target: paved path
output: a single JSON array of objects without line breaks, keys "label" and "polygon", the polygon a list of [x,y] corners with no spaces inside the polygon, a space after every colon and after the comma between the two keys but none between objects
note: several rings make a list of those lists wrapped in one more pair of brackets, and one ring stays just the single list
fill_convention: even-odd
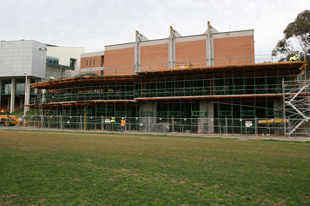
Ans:
[{"label": "paved path", "polygon": [[[245,140],[243,141],[250,140],[271,140],[290,141],[294,141],[305,142],[310,141],[310,137],[303,137],[299,136],[297,137],[293,136],[289,137],[281,136],[267,136],[257,135],[259,136],[251,135],[241,135],[235,134],[231,135],[221,134],[202,134],[180,133],[149,133],[133,131],[130,132],[126,131],[125,134],[142,134],[149,135],[147,134],[156,135],[178,136],[206,137],[211,138],[219,138],[234,139]],[[17,131],[22,130],[43,131],[67,132],[71,132],[96,133],[116,133],[120,134],[120,132],[114,132],[102,130],[80,130],[70,129],[48,128],[40,128],[29,126],[30,127],[18,126],[4,126],[0,125],[0,130],[15,130]]]}]

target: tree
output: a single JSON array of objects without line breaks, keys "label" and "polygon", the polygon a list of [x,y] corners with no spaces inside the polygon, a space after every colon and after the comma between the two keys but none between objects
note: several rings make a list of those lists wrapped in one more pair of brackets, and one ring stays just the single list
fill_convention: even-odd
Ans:
[{"label": "tree", "polygon": [[[289,58],[297,54],[301,56],[301,60],[305,59],[304,58],[304,54],[306,54],[306,60],[308,61],[308,65],[310,65],[310,14],[310,10],[305,10],[298,14],[296,18],[293,22],[289,23],[283,32],[284,33],[284,37],[283,39],[278,41],[276,46],[272,51],[272,55],[276,57],[277,53],[284,54],[286,55],[286,57],[279,60],[280,61],[289,60]],[[297,41],[298,46],[293,46],[292,42],[294,39],[296,43]]]}]

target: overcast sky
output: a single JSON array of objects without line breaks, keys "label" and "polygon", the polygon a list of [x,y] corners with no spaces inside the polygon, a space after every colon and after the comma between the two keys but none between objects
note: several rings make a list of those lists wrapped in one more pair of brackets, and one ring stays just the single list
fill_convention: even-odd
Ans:
[{"label": "overcast sky", "polygon": [[1,0],[0,13],[0,40],[35,40],[41,42],[60,46],[77,47],[85,47],[87,52],[103,51],[106,45],[134,42],[136,29],[149,39],[160,39],[169,37],[169,26],[171,26],[183,36],[202,34],[207,28],[207,21],[220,32],[254,29],[255,55],[270,55],[278,40],[282,38],[285,27],[296,18],[297,14],[306,9],[310,9],[310,0],[304,0],[232,0],[193,0],[189,1],[183,0],[100,0],[60,0]]}]

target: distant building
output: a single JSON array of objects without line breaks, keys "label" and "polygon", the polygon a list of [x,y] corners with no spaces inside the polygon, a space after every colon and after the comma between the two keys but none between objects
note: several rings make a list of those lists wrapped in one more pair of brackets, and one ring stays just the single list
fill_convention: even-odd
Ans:
[{"label": "distant building", "polygon": [[[30,89],[30,84],[39,81],[50,78],[50,76],[54,76],[56,79],[74,76],[74,72],[79,70],[79,60],[81,53],[85,52],[84,48],[59,47],[42,43],[32,40],[20,40],[16,41],[0,41],[0,108],[9,112],[13,112],[23,107],[24,103],[29,104],[30,97],[37,95],[37,91],[33,89]],[[25,85],[26,75],[27,77],[27,89],[28,97],[25,98]]]},{"label": "distant building", "polygon": [[81,54],[81,64],[80,75],[88,74],[90,73],[98,75],[103,75],[104,65],[104,51],[99,51],[101,52],[94,52]]},{"label": "distant building", "polygon": [[85,48],[81,47],[62,47],[51,45],[47,45],[47,55],[46,68],[47,66],[45,79],[47,80],[51,77],[50,76],[54,75],[55,79],[60,79],[73,77],[77,74],[79,73],[80,67],[80,57],[82,53],[85,53]]},{"label": "distant building", "polygon": [[202,34],[187,36],[183,36],[171,27],[169,38],[150,40],[136,30],[136,35],[135,42],[111,45],[105,46],[105,51],[81,54],[81,72],[92,72],[100,75],[100,69],[104,76],[123,75],[132,75],[139,72],[152,71],[159,71],[172,69],[195,68],[210,66],[236,65],[245,64],[255,64],[254,43],[254,30],[249,30],[225,32],[219,32],[208,23],[208,29]]}]

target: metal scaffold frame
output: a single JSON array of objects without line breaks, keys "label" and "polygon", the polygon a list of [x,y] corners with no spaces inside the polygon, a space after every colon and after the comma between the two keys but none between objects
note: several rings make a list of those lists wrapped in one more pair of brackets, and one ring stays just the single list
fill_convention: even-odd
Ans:
[{"label": "metal scaffold frame", "polygon": [[292,82],[282,81],[283,89],[283,97],[284,107],[283,105],[285,115],[284,119],[288,120],[285,129],[285,135],[291,136],[292,134],[299,135],[304,135],[308,136],[310,133],[310,94],[310,84],[309,80],[297,80]]}]

